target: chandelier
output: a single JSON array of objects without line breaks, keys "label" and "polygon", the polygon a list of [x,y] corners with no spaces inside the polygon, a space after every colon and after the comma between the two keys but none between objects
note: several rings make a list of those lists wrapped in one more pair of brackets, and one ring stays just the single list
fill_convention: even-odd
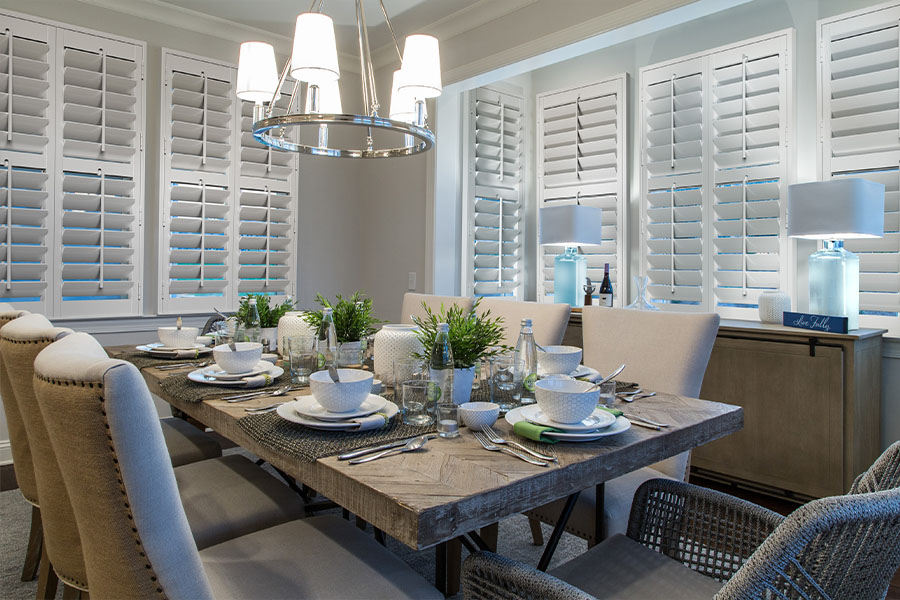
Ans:
[{"label": "chandelier", "polygon": [[[241,43],[236,90],[237,98],[254,102],[252,131],[255,139],[269,147],[312,155],[357,158],[381,158],[413,155],[432,149],[436,138],[426,123],[425,99],[439,96],[442,90],[438,40],[432,36],[415,34],[406,37],[402,54],[382,0],[378,1],[402,67],[393,74],[389,119],[381,116],[362,0],[355,0],[357,29],[364,114],[343,113],[338,84],[340,76],[333,19],[322,12],[325,0],[313,0],[308,12],[297,16],[292,55],[278,76],[273,45],[263,42],[254,41]],[[275,107],[289,73],[294,80],[285,114],[274,114]],[[329,131],[348,130],[338,137],[343,141],[353,139],[352,143],[329,145]],[[305,98],[301,97],[301,81],[306,84]]]}]

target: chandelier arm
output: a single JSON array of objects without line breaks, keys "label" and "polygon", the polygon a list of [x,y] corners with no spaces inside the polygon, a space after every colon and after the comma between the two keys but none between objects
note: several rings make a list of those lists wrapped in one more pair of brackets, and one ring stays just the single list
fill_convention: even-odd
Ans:
[{"label": "chandelier arm", "polygon": [[280,94],[280,92],[285,81],[291,65],[291,61],[288,57],[283,69],[276,88],[269,103],[268,113],[272,114],[276,102]]},{"label": "chandelier arm", "polygon": [[360,56],[360,71],[361,83],[364,105],[364,111],[368,114],[370,103],[368,87],[367,83],[366,66],[363,37],[363,23],[364,17],[361,17],[362,5],[362,0],[356,0],[356,16],[358,31],[358,41]]},{"label": "chandelier arm", "polygon": [[[289,103],[286,110],[286,114],[290,114],[292,110],[294,103],[295,99],[297,99],[300,86],[301,82],[299,80],[295,80],[292,89]],[[303,109],[298,106],[298,111]],[[298,102],[299,105],[299,99]]]},{"label": "chandelier arm", "polygon": [[400,61],[402,67],[402,55],[392,24],[385,8],[383,0],[379,0],[379,4],[390,32],[398,58]]},{"label": "chandelier arm", "polygon": [[379,106],[375,82],[374,70],[371,57],[371,53],[368,36],[368,30],[365,16],[364,3],[359,0],[360,9],[359,14],[361,26],[360,30],[361,34],[361,41],[364,52],[363,56],[365,61],[364,72],[368,84],[370,105],[366,107],[367,113],[371,116],[377,116]]}]

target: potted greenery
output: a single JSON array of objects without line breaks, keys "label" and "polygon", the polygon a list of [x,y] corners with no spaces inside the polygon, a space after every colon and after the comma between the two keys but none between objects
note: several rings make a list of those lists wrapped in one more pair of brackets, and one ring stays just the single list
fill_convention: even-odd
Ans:
[{"label": "potted greenery", "polygon": [[[344,349],[361,348],[363,340],[375,332],[375,325],[383,323],[380,319],[375,318],[372,312],[372,299],[365,296],[363,292],[357,291],[350,297],[345,299],[339,293],[336,297],[334,304],[318,293],[315,300],[323,307],[332,308],[332,314],[338,341]],[[305,312],[304,319],[317,330],[322,322],[322,310]]]},{"label": "potted greenery", "polygon": [[281,317],[293,309],[294,303],[290,298],[286,298],[281,304],[270,305],[270,297],[265,294],[257,294],[251,293],[241,297],[236,315],[240,324],[246,328],[250,326],[250,299],[255,298],[260,319],[261,339],[269,340],[269,348],[274,352],[276,347],[277,333],[277,326]]},{"label": "potted greenery", "polygon": [[412,317],[418,329],[418,337],[425,350],[416,357],[428,361],[430,357],[438,331],[438,323],[447,323],[449,327],[449,338],[454,361],[453,400],[456,404],[467,402],[470,396],[475,373],[475,365],[477,361],[509,352],[512,348],[500,343],[504,338],[504,322],[502,317],[491,318],[489,310],[481,314],[476,311],[480,303],[480,297],[475,303],[471,311],[466,313],[461,306],[453,305],[446,309],[442,306],[440,311],[436,314],[423,302],[426,317]]}]

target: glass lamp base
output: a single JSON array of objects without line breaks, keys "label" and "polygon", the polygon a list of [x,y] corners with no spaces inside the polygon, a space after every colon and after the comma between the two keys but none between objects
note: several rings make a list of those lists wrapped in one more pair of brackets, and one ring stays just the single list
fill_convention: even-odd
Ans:
[{"label": "glass lamp base", "polygon": [[848,329],[853,330],[859,328],[859,258],[854,254],[844,249],[841,241],[826,241],[824,248],[810,255],[808,260],[809,272],[809,313],[833,316],[844,316],[848,318]]},{"label": "glass lamp base", "polygon": [[581,286],[585,283],[587,264],[587,259],[582,255],[577,254],[577,249],[573,247],[567,247],[564,253],[557,256],[554,262],[554,303],[566,303],[573,307],[584,307],[584,295]]}]

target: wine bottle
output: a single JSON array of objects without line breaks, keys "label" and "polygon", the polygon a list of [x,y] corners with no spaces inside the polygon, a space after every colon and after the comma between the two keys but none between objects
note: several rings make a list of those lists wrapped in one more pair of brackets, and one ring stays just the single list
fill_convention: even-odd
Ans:
[{"label": "wine bottle", "polygon": [[609,274],[609,263],[605,263],[604,276],[599,289],[599,294],[598,305],[602,306],[613,307],[613,290]]}]

